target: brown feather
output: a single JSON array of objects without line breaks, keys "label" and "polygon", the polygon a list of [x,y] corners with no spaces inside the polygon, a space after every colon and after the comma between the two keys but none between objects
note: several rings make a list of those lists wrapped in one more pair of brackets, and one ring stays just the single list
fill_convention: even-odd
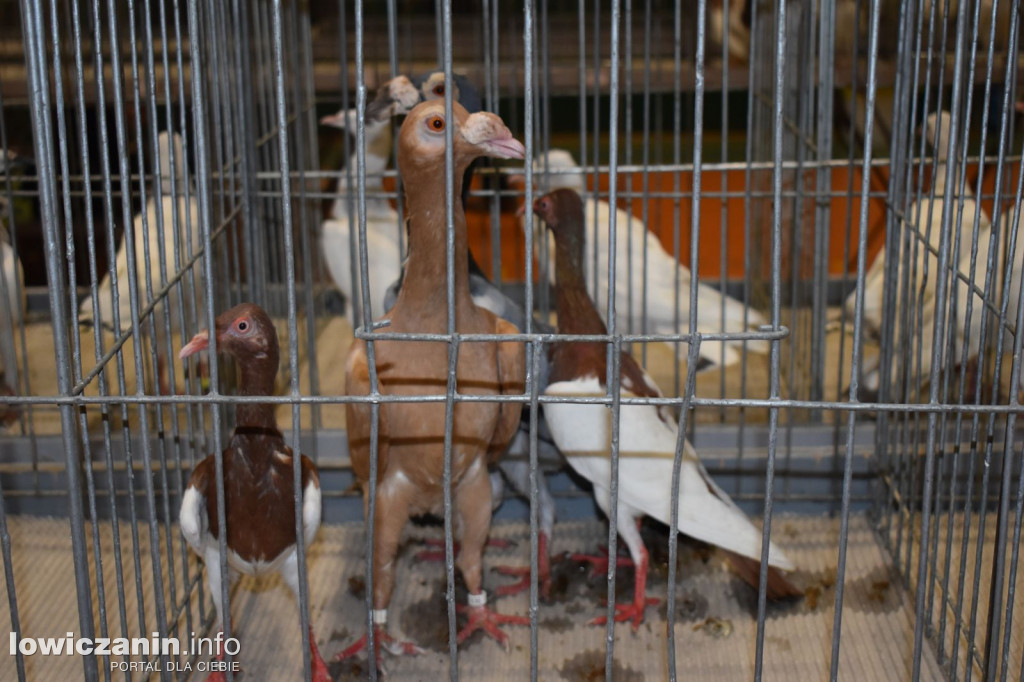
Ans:
[{"label": "brown feather", "polygon": [[[804,592],[791,583],[783,572],[769,565],[768,569],[766,595],[768,599],[774,601],[791,598],[802,597]],[[761,562],[726,550],[720,550],[725,553],[732,569],[739,577],[755,589],[759,589]]]}]

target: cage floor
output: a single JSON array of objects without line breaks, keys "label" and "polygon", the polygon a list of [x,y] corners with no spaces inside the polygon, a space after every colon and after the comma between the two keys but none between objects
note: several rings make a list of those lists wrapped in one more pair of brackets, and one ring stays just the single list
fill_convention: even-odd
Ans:
[{"label": "cage floor", "polygon": [[[726,570],[719,556],[683,539],[680,546],[675,638],[679,673],[685,678],[747,681],[753,677],[756,622],[756,593]],[[834,567],[839,526],[838,519],[784,516],[777,518],[775,538],[801,568],[792,579],[807,595],[799,602],[769,606],[765,638],[764,679],[810,680],[828,678],[834,605]],[[851,523],[840,666],[841,679],[904,680],[910,676],[914,632],[911,599],[887,567],[887,559],[864,516],[854,516]],[[600,612],[606,581],[589,576],[589,569],[562,557],[566,551],[594,550],[606,537],[606,524],[597,520],[559,524],[555,534],[552,603],[541,603],[539,615],[539,671],[541,680],[603,680],[605,628],[585,624]],[[9,518],[17,593],[23,636],[59,636],[79,630],[67,519]],[[447,679],[447,627],[443,565],[414,561],[419,538],[440,536],[437,526],[410,526],[402,546],[391,612],[391,631],[417,641],[429,653],[416,657],[384,657],[392,680]],[[325,657],[332,656],[364,632],[362,525],[349,524],[323,527],[308,556],[311,612],[318,643]],[[240,660],[246,679],[299,679],[302,661],[296,606],[288,590],[277,577],[241,580],[233,592],[232,613],[241,644]],[[616,680],[659,680],[667,678],[664,600],[647,611],[647,621],[637,631],[624,624],[616,628],[615,675]],[[510,652],[476,634],[460,648],[459,668],[463,680],[519,680],[529,677],[529,628],[510,627]],[[495,524],[491,536],[517,541],[513,548],[486,552],[487,567],[503,562],[522,566],[527,562],[528,528],[522,523]],[[43,657],[24,657],[29,679],[77,679],[81,674],[80,660],[75,656]],[[644,526],[652,559],[649,595],[665,598],[667,568],[664,531]],[[129,525],[121,525],[128,631],[138,636],[138,610]],[[99,532],[108,589],[107,620],[116,637],[119,632],[110,525],[102,524]],[[154,595],[147,528],[140,526],[141,596],[151,631]],[[528,598],[522,595],[492,600],[501,613],[527,614]],[[365,658],[355,662],[331,664],[332,675],[340,681],[365,672]],[[929,645],[925,648],[922,680],[938,679],[942,673]],[[631,569],[619,569],[620,598],[628,599],[632,588]],[[15,657],[0,659],[0,679],[15,679]],[[488,570],[484,580],[491,591],[507,579]],[[1,598],[0,619],[7,620],[8,601]],[[175,577],[180,600],[180,569]]]}]

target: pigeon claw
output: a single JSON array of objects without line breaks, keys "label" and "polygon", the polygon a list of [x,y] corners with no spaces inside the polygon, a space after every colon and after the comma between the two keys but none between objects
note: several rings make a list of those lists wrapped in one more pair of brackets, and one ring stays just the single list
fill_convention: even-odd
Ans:
[{"label": "pigeon claw", "polygon": [[[377,670],[383,674],[387,672],[381,662],[381,651],[386,651],[394,656],[407,655],[418,655],[426,652],[412,642],[404,642],[396,639],[390,635],[382,628],[374,628],[374,640],[376,644],[374,657]],[[341,660],[345,660],[368,649],[367,636],[365,635],[358,639],[347,648],[340,651],[331,658],[331,663],[337,663]],[[314,676],[315,682],[322,682]],[[330,676],[326,679],[331,680]]]},{"label": "pigeon claw", "polygon": [[[638,602],[631,602],[624,604],[617,604],[615,608],[615,623],[630,622],[635,630],[643,623],[644,619],[645,610],[647,606],[656,606],[660,601],[656,598],[645,598]],[[590,621],[590,625],[607,625],[607,616],[599,616]]]},{"label": "pigeon claw", "polygon": [[[496,593],[500,596],[507,596],[516,594],[530,589],[530,578],[531,574],[529,567],[496,566],[492,570],[498,574],[516,577],[520,577],[518,581],[497,588]],[[549,599],[551,581],[550,574],[550,561],[548,553],[548,543],[546,534],[541,532],[538,537],[538,582],[540,597],[545,600]]]},{"label": "pigeon claw", "polygon": [[529,620],[525,617],[506,615],[497,613],[486,606],[472,607],[459,605],[456,609],[460,612],[469,611],[469,622],[458,632],[457,641],[460,645],[473,633],[478,630],[482,630],[486,635],[496,640],[508,653],[509,649],[508,636],[501,630],[500,625],[529,625]]},{"label": "pigeon claw", "polygon": [[[607,547],[602,546],[599,549],[600,554],[570,554],[571,561],[589,563],[592,568],[592,577],[599,577],[607,575],[610,561]],[[616,567],[634,567],[634,563],[630,558],[623,556],[616,557]]]}]

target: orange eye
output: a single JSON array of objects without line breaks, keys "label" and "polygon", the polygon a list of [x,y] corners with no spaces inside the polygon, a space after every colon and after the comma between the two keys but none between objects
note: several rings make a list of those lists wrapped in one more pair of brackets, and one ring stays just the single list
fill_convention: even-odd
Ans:
[{"label": "orange eye", "polygon": [[443,84],[439,84],[433,88],[434,94],[438,96],[443,96],[445,92],[445,88]]},{"label": "orange eye", "polygon": [[430,129],[436,132],[444,131],[445,127],[445,123],[444,118],[438,115],[434,115],[427,119],[427,124]]}]

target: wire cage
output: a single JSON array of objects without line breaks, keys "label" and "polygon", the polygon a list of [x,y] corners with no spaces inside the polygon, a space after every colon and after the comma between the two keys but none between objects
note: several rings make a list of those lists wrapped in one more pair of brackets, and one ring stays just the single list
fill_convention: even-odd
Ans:
[{"label": "wire cage", "polygon": [[[0,539],[12,645],[0,668],[3,679],[202,678],[214,653],[192,644],[216,633],[215,591],[231,595],[222,626],[247,677],[317,679],[311,642],[330,660],[373,624],[375,526],[362,522],[380,500],[372,484],[363,500],[348,448],[345,406],[370,402],[378,412],[402,402],[384,392],[361,396],[346,393],[347,352],[354,341],[391,340],[388,328],[370,325],[409,254],[404,189],[394,162],[400,119],[379,125],[367,117],[375,95],[397,76],[445,75],[444,105],[474,96],[525,144],[524,162],[483,162],[460,198],[452,172],[438,206],[463,207],[471,254],[495,290],[528,311],[517,336],[530,368],[523,392],[492,401],[525,405],[522,435],[499,465],[508,493],[496,499],[491,538],[514,544],[486,552],[484,584],[497,595],[503,562],[526,570],[525,591],[496,601],[499,611],[528,616],[529,627],[509,628],[510,651],[480,638],[456,643],[466,588],[454,566],[459,525],[450,503],[443,519],[411,524],[402,536],[389,628],[426,648],[423,656],[381,656],[390,677],[496,679],[826,678],[1001,680],[1024,678],[1019,554],[1024,498],[1019,429],[1023,298],[1018,231],[1024,169],[1017,115],[1020,3],[853,0],[548,1],[448,0],[426,3],[150,0],[128,3],[24,2],[1,9],[0,140],[4,152],[0,281],[0,419]],[[641,365],[718,486],[764,535],[792,557],[799,599],[770,601],[766,562],[750,587],[728,571],[711,547],[645,521],[640,533],[650,555],[649,593],[662,601],[639,630],[613,620],[637,567],[590,573],[576,555],[606,540],[612,557],[628,540],[595,509],[592,486],[537,434],[554,404],[536,371],[559,336],[554,254],[539,218],[514,213],[556,187],[572,187],[584,198],[585,285],[605,323],[611,370],[601,397],[616,434],[647,400],[622,392],[620,349]],[[222,311],[245,300],[261,305],[275,324],[282,349],[272,404],[286,443],[318,466],[324,521],[314,542],[297,541],[295,598],[276,578],[229,579],[227,545],[203,562],[187,544],[177,517],[192,470],[228,444],[241,396],[239,366],[224,355],[181,361],[177,352]],[[182,650],[46,656],[18,644],[45,637],[179,639]],[[365,655],[330,664],[333,679],[378,678]],[[541,600],[538,575],[546,550],[552,558],[552,597]],[[451,413],[468,399],[453,387],[429,397]],[[441,537],[443,562],[425,561],[412,545]],[[453,321],[446,334],[394,337],[459,347]],[[679,499],[683,436],[676,445],[670,498]],[[622,473],[619,440],[611,438],[610,467]],[[601,613],[614,623],[606,628],[587,624]]]}]

